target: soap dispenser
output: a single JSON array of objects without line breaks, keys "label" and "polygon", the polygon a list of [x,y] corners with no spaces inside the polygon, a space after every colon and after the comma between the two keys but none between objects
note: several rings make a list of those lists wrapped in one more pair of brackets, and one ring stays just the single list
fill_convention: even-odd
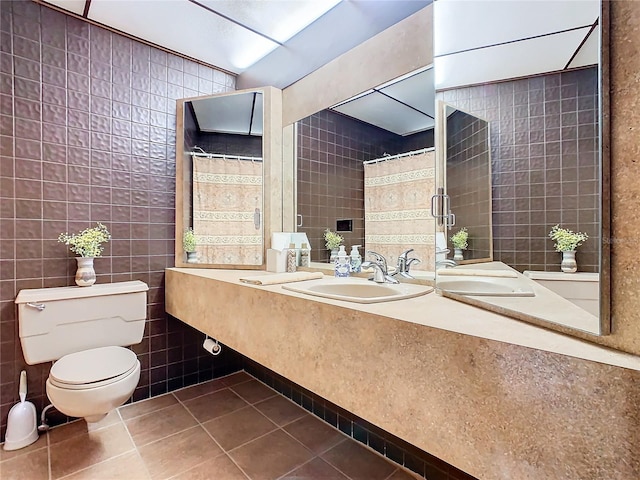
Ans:
[{"label": "soap dispenser", "polygon": [[350,268],[349,257],[346,252],[344,245],[341,245],[340,248],[335,265],[335,277],[349,277],[350,272]]},{"label": "soap dispenser", "polygon": [[362,245],[353,245],[350,255],[351,272],[356,273],[361,273],[361,267],[362,259],[358,249]]}]

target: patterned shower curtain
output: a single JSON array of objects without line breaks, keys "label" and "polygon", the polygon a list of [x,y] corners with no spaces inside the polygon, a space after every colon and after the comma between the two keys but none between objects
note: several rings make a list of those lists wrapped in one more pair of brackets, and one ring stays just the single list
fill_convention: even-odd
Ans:
[{"label": "patterned shower curtain", "polygon": [[[262,162],[241,160],[230,158],[213,158],[193,156],[193,227],[196,238],[198,263],[259,265],[263,263],[262,226],[262,187]],[[258,212],[260,216],[260,226],[256,228],[254,218]]]},{"label": "patterned shower curtain", "polygon": [[427,151],[422,153],[364,165],[365,185],[365,249],[377,252],[385,256],[390,266],[395,265],[399,254],[411,248],[415,250],[409,256],[419,258],[422,263],[412,265],[412,269],[433,271],[435,251],[435,222],[430,211],[431,197],[435,192],[435,151]]}]

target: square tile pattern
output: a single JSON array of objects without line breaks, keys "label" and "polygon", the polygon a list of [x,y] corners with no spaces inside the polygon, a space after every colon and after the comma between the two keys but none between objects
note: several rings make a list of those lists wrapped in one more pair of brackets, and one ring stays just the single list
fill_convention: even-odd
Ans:
[{"label": "square tile pattern", "polygon": [[490,127],[493,242],[494,260],[500,260],[519,270],[558,270],[560,255],[547,235],[554,224],[589,234],[589,240],[579,248],[578,259],[581,271],[597,273],[599,266],[599,135],[598,70],[596,66],[581,69],[501,82],[448,90],[437,94],[438,98],[459,109],[488,121]]},{"label": "square tile pattern", "polygon": [[0,476],[3,480],[104,479],[152,480],[159,479],[209,479],[234,480],[317,479],[410,480],[418,477],[322,421],[246,373],[239,373],[124,406],[113,412],[100,422],[91,425],[81,420],[54,428],[29,447],[11,452],[0,451]]},{"label": "square tile pattern", "polygon": [[[174,265],[176,99],[234,90],[235,76],[155,48],[28,0],[1,1],[0,20],[0,393],[0,441],[4,438],[8,411],[15,402],[20,370],[27,369],[29,397],[39,411],[48,403],[45,390],[49,364],[25,366],[19,342],[15,298],[20,289],[74,285],[75,260],[67,247],[56,240],[60,232],[77,232],[100,221],[106,225],[113,237],[95,263],[99,283],[141,280],[149,285],[147,324],[142,342],[132,347],[141,363],[141,378],[132,399],[138,401],[240,370],[240,358],[228,348],[216,360],[200,348],[204,335],[164,313],[164,269]],[[52,424],[67,422],[66,416],[51,415]]]}]

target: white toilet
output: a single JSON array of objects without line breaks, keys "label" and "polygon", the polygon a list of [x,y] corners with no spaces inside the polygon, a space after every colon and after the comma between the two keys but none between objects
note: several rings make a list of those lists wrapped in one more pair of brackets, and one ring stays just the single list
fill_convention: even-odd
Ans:
[{"label": "white toilet", "polygon": [[23,353],[26,362],[31,365],[50,361],[54,362],[46,383],[47,395],[57,410],[69,416],[85,418],[87,422],[97,422],[112,410],[122,405],[132,395],[140,377],[140,364],[134,352],[123,347],[141,342],[144,332],[148,286],[140,280],[108,284],[97,284],[90,287],[65,287],[21,290],[15,300],[18,305],[19,331]]}]

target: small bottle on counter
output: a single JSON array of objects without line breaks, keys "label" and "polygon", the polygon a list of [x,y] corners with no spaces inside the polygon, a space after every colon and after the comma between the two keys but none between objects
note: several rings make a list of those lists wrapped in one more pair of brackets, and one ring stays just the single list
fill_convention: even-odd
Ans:
[{"label": "small bottle on counter", "polygon": [[362,245],[353,245],[350,256],[351,271],[354,273],[361,273],[361,268],[362,258],[360,254],[358,249]]},{"label": "small bottle on counter", "polygon": [[310,250],[307,243],[303,243],[301,244],[300,255],[300,266],[303,267],[309,267],[310,265]]},{"label": "small bottle on counter", "polygon": [[341,245],[338,254],[335,265],[335,277],[349,277],[351,268],[350,266],[349,257],[345,249],[344,245]]},{"label": "small bottle on counter", "polygon": [[297,268],[297,254],[296,249],[294,243],[290,243],[289,248],[286,253],[287,262],[286,263],[286,272],[296,272]]}]

